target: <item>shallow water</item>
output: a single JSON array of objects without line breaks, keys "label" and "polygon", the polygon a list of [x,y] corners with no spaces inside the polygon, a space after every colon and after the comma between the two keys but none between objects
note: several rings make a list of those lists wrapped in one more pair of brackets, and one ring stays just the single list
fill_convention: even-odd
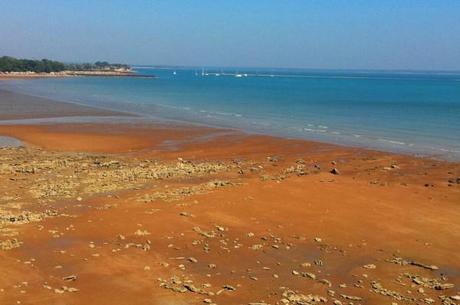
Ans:
[{"label": "shallow water", "polygon": [[156,74],[158,79],[126,78],[86,78],[40,79],[32,81],[17,80],[6,82],[1,86],[5,88],[40,96],[113,109],[139,113],[153,120],[166,119],[200,123],[215,126],[236,128],[252,132],[315,140],[455,160],[460,160],[460,74],[450,73],[410,73],[354,71],[350,72],[338,71],[235,69],[149,69],[138,69],[141,74]]},{"label": "shallow water", "polygon": [[19,140],[15,138],[6,136],[0,136],[0,147],[18,147],[22,146],[22,142]]}]

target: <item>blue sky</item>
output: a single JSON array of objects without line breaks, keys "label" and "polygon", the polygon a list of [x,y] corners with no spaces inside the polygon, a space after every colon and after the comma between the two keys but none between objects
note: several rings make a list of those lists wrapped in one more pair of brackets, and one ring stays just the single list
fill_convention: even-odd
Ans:
[{"label": "blue sky", "polygon": [[404,69],[427,70],[460,70],[460,0],[225,0],[125,0],[26,0],[16,1],[0,0],[0,55],[9,55],[18,57],[47,58],[76,62],[103,60],[134,64],[147,64],[217,66],[287,67],[341,69]]}]

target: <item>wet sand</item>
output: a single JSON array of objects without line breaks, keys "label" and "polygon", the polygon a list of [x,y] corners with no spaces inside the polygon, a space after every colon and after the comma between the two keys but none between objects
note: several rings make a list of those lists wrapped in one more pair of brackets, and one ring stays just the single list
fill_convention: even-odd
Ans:
[{"label": "wet sand", "polygon": [[0,148],[0,304],[351,304],[459,304],[460,282],[460,164],[305,141],[292,140],[206,128],[153,124],[43,124],[34,126],[0,126],[0,135],[14,137],[22,141],[26,148]]},{"label": "wet sand", "polygon": [[45,98],[36,97],[4,90],[0,90],[0,120],[12,120],[25,119],[48,118],[63,117],[86,116],[128,116],[128,114],[109,110],[102,109],[76,104],[50,100]]}]

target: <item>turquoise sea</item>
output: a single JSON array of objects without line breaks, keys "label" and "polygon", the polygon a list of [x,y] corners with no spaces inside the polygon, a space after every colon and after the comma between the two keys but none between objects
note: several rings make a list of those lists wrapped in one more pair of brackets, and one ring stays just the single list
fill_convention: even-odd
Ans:
[{"label": "turquoise sea", "polygon": [[0,88],[56,99],[138,113],[151,120],[174,120],[241,129],[250,132],[299,138],[413,154],[451,160],[460,160],[460,73],[434,72],[337,71],[326,71],[285,69],[173,68],[135,67],[137,73],[145,75],[156,75],[158,78],[123,78],[84,77],[8,81],[1,84]]}]

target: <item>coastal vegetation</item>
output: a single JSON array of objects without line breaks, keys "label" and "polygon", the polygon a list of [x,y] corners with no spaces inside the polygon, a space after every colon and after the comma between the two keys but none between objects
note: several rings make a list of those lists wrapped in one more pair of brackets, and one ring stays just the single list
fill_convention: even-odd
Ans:
[{"label": "coastal vegetation", "polygon": [[20,59],[8,56],[2,56],[0,59],[0,72],[27,72],[46,73],[68,71],[106,71],[129,70],[130,66],[123,64],[114,64],[103,61],[99,61],[93,64],[91,63],[64,63],[57,61],[46,59],[37,60],[27,59]]}]

